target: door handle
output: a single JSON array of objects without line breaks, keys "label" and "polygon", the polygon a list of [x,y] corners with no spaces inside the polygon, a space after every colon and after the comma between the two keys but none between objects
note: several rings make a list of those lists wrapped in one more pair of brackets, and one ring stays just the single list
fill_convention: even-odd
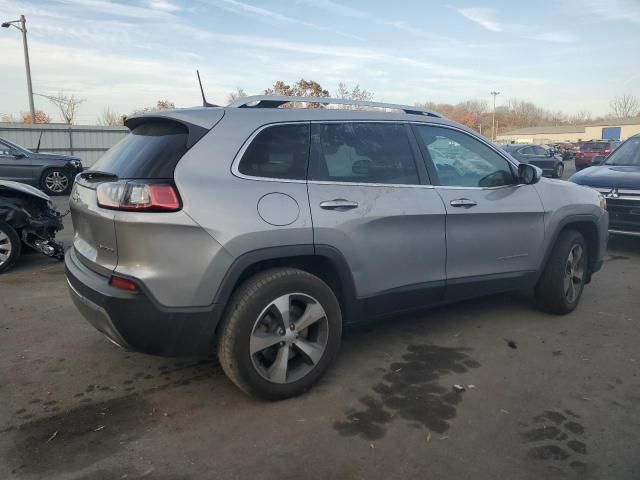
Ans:
[{"label": "door handle", "polygon": [[334,210],[343,211],[353,209],[359,207],[358,203],[342,199],[335,199],[333,200],[324,201],[319,204],[321,208],[329,210]]},{"label": "door handle", "polygon": [[463,198],[459,199],[451,200],[450,205],[454,207],[459,207],[470,208],[477,205],[477,202],[474,201],[466,198]]}]

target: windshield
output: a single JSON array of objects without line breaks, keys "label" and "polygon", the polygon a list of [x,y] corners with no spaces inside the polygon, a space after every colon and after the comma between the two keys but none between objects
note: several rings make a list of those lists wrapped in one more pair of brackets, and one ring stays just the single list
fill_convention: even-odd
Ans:
[{"label": "windshield", "polygon": [[605,162],[606,165],[629,166],[640,166],[640,137],[635,137],[630,139],[617,148],[607,159]]}]

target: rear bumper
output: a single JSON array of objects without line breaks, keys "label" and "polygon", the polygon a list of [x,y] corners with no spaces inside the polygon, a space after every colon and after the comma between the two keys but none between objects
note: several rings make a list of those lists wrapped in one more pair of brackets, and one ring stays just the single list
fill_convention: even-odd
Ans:
[{"label": "rear bumper", "polygon": [[87,321],[114,343],[126,349],[162,356],[178,356],[197,355],[212,352],[216,326],[221,316],[223,308],[221,304],[195,308],[167,308],[157,304],[141,285],[141,291],[135,292],[126,291],[110,286],[108,278],[94,272],[81,263],[72,247],[65,256],[65,269],[71,297],[78,309]]}]

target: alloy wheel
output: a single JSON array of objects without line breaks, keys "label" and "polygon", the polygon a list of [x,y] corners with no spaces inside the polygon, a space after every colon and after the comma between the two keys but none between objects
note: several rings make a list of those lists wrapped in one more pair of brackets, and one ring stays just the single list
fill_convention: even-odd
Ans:
[{"label": "alloy wheel", "polygon": [[565,297],[569,303],[575,302],[580,293],[583,284],[585,272],[585,259],[583,247],[576,243],[572,248],[567,259],[565,270],[564,287]]},{"label": "alloy wheel", "polygon": [[69,182],[67,176],[63,173],[59,171],[52,171],[47,174],[45,180],[45,184],[48,189],[52,192],[56,193],[60,193],[64,192],[67,188]]},{"label": "alloy wheel", "polygon": [[324,309],[316,299],[306,294],[298,293],[291,293],[276,298],[260,313],[252,329],[249,347],[251,360],[256,371],[265,379],[271,382],[281,384],[292,383],[306,376],[322,359],[327,346],[329,335],[329,323]]},{"label": "alloy wheel", "polygon": [[13,247],[11,240],[6,233],[0,230],[0,266],[4,265],[8,260],[12,253]]}]

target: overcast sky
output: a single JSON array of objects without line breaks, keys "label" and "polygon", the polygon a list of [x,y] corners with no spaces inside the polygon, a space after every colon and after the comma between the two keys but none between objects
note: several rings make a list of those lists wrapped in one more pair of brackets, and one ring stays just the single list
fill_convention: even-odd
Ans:
[{"label": "overcast sky", "polygon": [[[5,21],[26,15],[34,91],[42,94],[73,93],[87,100],[80,108],[79,123],[94,123],[97,115],[107,107],[119,113],[154,104],[159,99],[169,99],[179,107],[201,104],[195,71],[199,67],[210,102],[224,103],[228,92],[239,86],[256,95],[279,79],[293,83],[301,77],[318,81],[332,92],[340,81],[372,90],[376,100],[411,104],[426,101],[453,103],[467,99],[490,99],[489,90],[499,90],[498,104],[509,98],[529,100],[547,108],[572,113],[588,109],[594,116],[609,113],[609,99],[626,92],[640,96],[640,0],[476,1],[443,1],[233,0],[134,0],[127,2],[99,0],[67,0],[29,1],[0,0],[0,20]],[[28,110],[21,34],[13,28],[0,30],[1,73],[0,78],[0,115]],[[57,122],[60,118],[43,97],[36,97],[36,108],[46,110]]]}]

